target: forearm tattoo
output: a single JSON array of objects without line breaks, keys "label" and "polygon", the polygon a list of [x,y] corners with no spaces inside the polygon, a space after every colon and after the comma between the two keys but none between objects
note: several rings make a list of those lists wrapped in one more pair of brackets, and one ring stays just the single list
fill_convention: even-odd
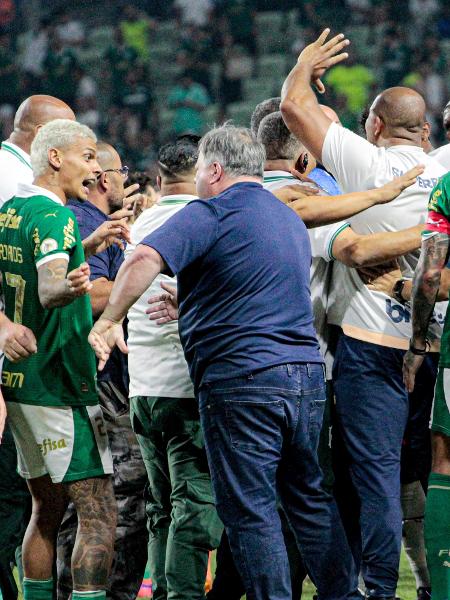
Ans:
[{"label": "forearm tattoo", "polygon": [[449,250],[450,239],[449,235],[442,233],[437,233],[433,235],[425,238],[422,243],[421,256],[414,275],[412,299],[413,307],[412,321],[413,339],[416,340],[424,341],[426,337],[429,323],[432,315],[437,294],[439,290],[441,272],[445,265]]}]

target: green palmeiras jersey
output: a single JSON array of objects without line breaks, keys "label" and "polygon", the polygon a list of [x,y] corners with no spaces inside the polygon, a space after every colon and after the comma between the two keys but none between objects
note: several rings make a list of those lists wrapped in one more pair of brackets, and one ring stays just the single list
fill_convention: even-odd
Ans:
[{"label": "green palmeiras jersey", "polygon": [[[427,220],[424,229],[423,236],[433,235],[433,232],[443,233],[450,236],[450,173],[448,173],[439,179],[438,182],[431,192],[428,207],[428,211]],[[450,368],[450,310],[447,309],[441,342],[440,353],[440,359],[439,366]]]},{"label": "green palmeiras jersey", "polygon": [[97,404],[95,356],[87,341],[92,322],[90,302],[87,295],[75,299],[66,306],[44,310],[40,302],[38,292],[38,268],[57,258],[68,258],[68,272],[79,266],[84,260],[84,251],[74,215],[55,194],[38,186],[21,184],[15,196],[0,208],[0,269],[2,276],[6,316],[15,322],[29,327],[36,336],[38,350],[36,354],[17,363],[12,363],[6,358],[3,365],[2,382],[5,400],[44,406],[80,406]]}]

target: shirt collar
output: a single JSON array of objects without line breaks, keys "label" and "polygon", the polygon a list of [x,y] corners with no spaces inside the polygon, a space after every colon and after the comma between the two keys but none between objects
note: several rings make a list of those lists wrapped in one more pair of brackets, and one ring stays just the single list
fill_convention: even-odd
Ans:
[{"label": "shirt collar", "polygon": [[198,196],[187,194],[174,194],[172,195],[167,195],[159,199],[157,203],[158,206],[183,204],[187,204],[193,200],[198,200]]},{"label": "shirt collar", "polygon": [[63,201],[55,194],[49,190],[45,188],[31,184],[19,183],[17,188],[16,197],[25,198],[36,196],[44,196],[50,199],[56,203],[62,205],[64,205]]},{"label": "shirt collar", "polygon": [[13,155],[21,162],[31,169],[32,169],[30,159],[30,155],[23,150],[18,146],[8,141],[3,141],[1,144],[1,150],[5,151]]},{"label": "shirt collar", "polygon": [[296,178],[288,171],[275,170],[273,171],[264,171],[264,183],[281,180],[287,179],[288,180],[300,181]]}]

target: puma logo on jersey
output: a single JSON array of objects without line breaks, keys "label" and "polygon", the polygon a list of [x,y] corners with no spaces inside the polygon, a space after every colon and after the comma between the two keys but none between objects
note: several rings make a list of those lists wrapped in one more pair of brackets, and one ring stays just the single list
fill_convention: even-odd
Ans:
[{"label": "puma logo on jersey", "polygon": [[56,211],[55,213],[49,213],[45,215],[45,218],[53,216],[53,217],[57,217]]}]

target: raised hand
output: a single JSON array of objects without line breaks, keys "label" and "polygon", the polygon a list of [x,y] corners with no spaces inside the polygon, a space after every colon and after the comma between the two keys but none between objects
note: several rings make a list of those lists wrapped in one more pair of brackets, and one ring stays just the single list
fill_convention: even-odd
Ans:
[{"label": "raised hand", "polygon": [[349,40],[345,38],[344,34],[338,34],[326,43],[326,41],[331,29],[326,28],[320,35],[316,41],[306,46],[299,56],[298,61],[299,64],[308,66],[311,70],[311,82],[321,94],[325,92],[325,87],[321,79],[327,69],[334,65],[339,63],[348,58],[348,53],[341,51],[350,44]]},{"label": "raised hand", "polygon": [[86,257],[96,254],[105,250],[114,243],[124,250],[124,241],[130,243],[130,230],[125,217],[120,220],[109,220],[104,222],[91,234],[83,240],[83,245]]}]

